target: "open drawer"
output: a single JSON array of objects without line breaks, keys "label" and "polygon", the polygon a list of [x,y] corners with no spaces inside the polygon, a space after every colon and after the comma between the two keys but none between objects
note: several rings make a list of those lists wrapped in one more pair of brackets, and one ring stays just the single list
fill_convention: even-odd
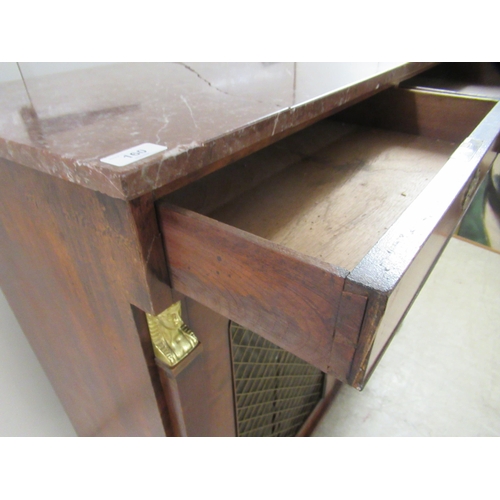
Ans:
[{"label": "open drawer", "polygon": [[172,287],[262,336],[339,379],[361,389],[462,216],[472,196],[494,159],[496,138],[500,128],[500,107],[495,101],[392,88],[270,146],[159,200],[157,207],[168,261]]}]

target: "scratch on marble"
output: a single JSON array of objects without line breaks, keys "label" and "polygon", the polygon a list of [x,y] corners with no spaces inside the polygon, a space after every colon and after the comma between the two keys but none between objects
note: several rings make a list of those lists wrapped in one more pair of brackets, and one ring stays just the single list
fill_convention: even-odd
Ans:
[{"label": "scratch on marble", "polygon": [[160,175],[163,169],[165,161],[173,156],[176,156],[187,151],[189,155],[190,150],[200,147],[200,143],[196,141],[192,141],[190,144],[180,145],[170,150],[166,150],[163,154],[157,170],[156,177],[153,185],[153,189],[159,187]]},{"label": "scratch on marble", "polygon": [[181,94],[181,99],[185,104],[189,111],[193,122],[196,129],[199,130],[195,119],[193,114],[192,109],[185,97],[182,95]]},{"label": "scratch on marble", "polygon": [[158,187],[158,183],[160,176],[160,175],[163,165],[164,160],[162,159],[163,160],[159,163],[156,176],[153,187],[156,188]]},{"label": "scratch on marble", "polygon": [[13,142],[11,145],[11,141],[7,140],[6,139],[5,143],[8,155],[13,159],[15,150],[13,146]]},{"label": "scratch on marble", "polygon": [[275,119],[272,133],[272,136],[274,136],[276,130],[277,124],[279,120],[280,116],[280,114],[278,114]]},{"label": "scratch on marble", "polygon": [[121,191],[114,183],[103,171],[96,169],[95,170],[96,172],[102,175],[113,188],[121,195],[123,194]]},{"label": "scratch on marble", "polygon": [[231,95],[227,92],[219,88],[214,85],[208,80],[206,79],[200,74],[195,70],[188,65],[182,62],[181,62],[176,63],[181,65],[188,70],[192,72],[199,78],[206,83],[211,87],[220,92],[230,96]]},{"label": "scratch on marble", "polygon": [[162,162],[168,158],[175,156],[188,150],[190,150],[196,148],[200,146],[200,143],[196,141],[193,141],[187,144],[183,144],[179,145],[174,148],[165,151],[162,155]]},{"label": "scratch on marble", "polygon": [[205,78],[199,73],[188,65],[182,62],[177,62],[174,64],[178,64],[182,66],[193,73],[199,78],[206,83],[211,87],[220,92],[231,97],[236,97],[236,98],[248,100],[260,103],[261,104],[271,104],[280,108],[283,107],[279,104],[274,102],[272,103],[267,103],[264,101],[256,99],[247,99],[242,96],[232,94],[219,88],[211,83],[210,81]]},{"label": "scratch on marble", "polygon": [[163,125],[158,131],[156,135],[156,143],[160,143],[160,135],[163,130],[169,125],[169,116],[165,114],[164,109],[163,111]]}]

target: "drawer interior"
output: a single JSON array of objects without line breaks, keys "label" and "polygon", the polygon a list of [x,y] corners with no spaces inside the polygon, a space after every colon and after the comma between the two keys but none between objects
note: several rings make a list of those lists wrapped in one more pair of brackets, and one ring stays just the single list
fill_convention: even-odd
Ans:
[{"label": "drawer interior", "polygon": [[486,171],[498,127],[498,108],[483,122],[496,103],[490,100],[405,89],[390,89],[307,128],[160,199],[158,209],[173,287],[342,381],[360,388],[386,346],[461,217],[471,191]]},{"label": "drawer interior", "polygon": [[351,271],[384,233],[432,179],[447,160],[455,148],[453,143],[402,133],[329,121],[318,124],[315,128],[317,133],[326,134],[329,139],[326,145],[300,161],[211,213],[210,217],[302,253]]},{"label": "drawer interior", "polygon": [[492,101],[458,98],[422,92],[393,89],[312,126],[171,195],[169,202],[207,215],[211,218],[321,261],[352,271],[387,230],[433,179],[457,148],[494,105]]}]

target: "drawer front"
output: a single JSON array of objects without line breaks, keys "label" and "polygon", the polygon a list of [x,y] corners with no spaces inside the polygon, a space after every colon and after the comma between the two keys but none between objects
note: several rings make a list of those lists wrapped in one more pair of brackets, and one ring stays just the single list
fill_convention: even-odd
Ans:
[{"label": "drawer front", "polygon": [[326,372],[328,368],[336,317],[344,280],[334,268],[310,261],[279,248],[267,241],[190,211],[166,204],[160,204],[159,212],[170,272],[171,283],[174,288],[262,336]]},{"label": "drawer front", "polygon": [[[172,204],[167,200],[160,200],[157,207],[166,250],[172,287],[247,328],[339,379],[361,389],[390,340],[393,332],[408,309],[454,230],[495,156],[495,144],[500,126],[500,106],[481,102],[479,109],[492,109],[418,195],[390,222],[382,221],[384,231],[356,265],[349,269],[274,241],[222,222],[213,216],[206,216]],[[433,117],[433,126],[425,131],[439,143],[439,136],[434,136],[437,126],[431,97],[425,95],[426,113]],[[362,160],[355,159],[341,171],[339,185],[345,186],[348,169],[365,168]],[[273,194],[272,182],[281,182],[280,174],[266,180],[265,192]],[[471,124],[478,118],[473,103],[467,101],[466,109],[471,109]],[[262,212],[261,193],[256,191],[257,208]],[[367,226],[361,223],[359,237],[362,242]],[[436,102],[454,107],[440,95]],[[302,177],[295,172],[283,184]],[[276,155],[283,151],[284,144],[277,144]],[[365,167],[373,180],[372,164]],[[356,227],[351,224],[349,228],[356,239]],[[309,243],[307,236],[314,233],[303,232],[303,240]],[[352,196],[366,203],[356,191]],[[304,156],[306,163],[311,155],[309,149]],[[318,189],[324,191],[324,183],[318,182]],[[304,172],[310,174],[310,166],[306,164]],[[325,145],[317,139],[321,152]],[[349,250],[357,246],[349,241]],[[236,212],[241,211],[242,204],[236,206]]]}]

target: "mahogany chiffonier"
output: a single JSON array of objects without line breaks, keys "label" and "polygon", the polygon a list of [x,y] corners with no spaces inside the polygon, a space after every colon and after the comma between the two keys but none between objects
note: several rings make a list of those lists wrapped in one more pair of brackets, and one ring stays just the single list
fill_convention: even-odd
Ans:
[{"label": "mahogany chiffonier", "polygon": [[495,98],[424,87],[425,75],[437,68],[432,63],[237,63],[233,64],[143,63],[107,65],[0,84],[0,285],[79,435],[88,436],[270,436],[308,435],[341,383],[362,389],[494,160],[500,128],[500,108]]}]

